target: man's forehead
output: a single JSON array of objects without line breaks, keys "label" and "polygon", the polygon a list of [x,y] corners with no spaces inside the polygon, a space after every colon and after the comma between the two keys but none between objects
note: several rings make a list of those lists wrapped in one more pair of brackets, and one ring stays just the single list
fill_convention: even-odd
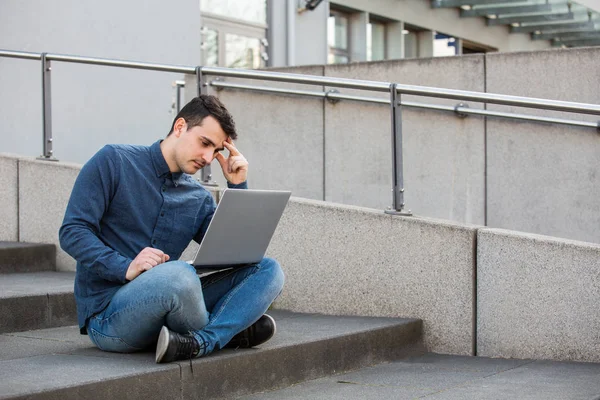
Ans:
[{"label": "man's forehead", "polygon": [[202,138],[210,143],[211,143],[211,145],[215,146],[218,151],[220,151],[224,149],[224,147],[222,144],[223,140],[216,142],[211,138],[208,137],[204,135],[200,135],[201,137]]},{"label": "man's forehead", "polygon": [[218,123],[216,124],[203,124],[195,127],[191,129],[193,133],[213,143],[214,145],[222,147],[222,142],[227,140],[228,136],[222,129]]}]

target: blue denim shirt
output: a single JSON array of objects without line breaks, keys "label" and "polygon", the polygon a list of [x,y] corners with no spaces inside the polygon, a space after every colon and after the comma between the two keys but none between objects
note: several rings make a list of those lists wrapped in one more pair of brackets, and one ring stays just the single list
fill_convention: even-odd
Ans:
[{"label": "blue denim shirt", "polygon": [[[77,306],[78,322],[82,333],[86,332],[85,326],[88,318],[104,309],[118,289],[127,282],[125,276],[130,263],[144,247],[154,247],[168,254],[171,260],[177,260],[192,239],[199,243],[204,235],[217,205],[209,191],[187,173],[171,173],[160,149],[160,140],[150,146],[106,145],[83,166],[76,180],[59,233],[60,246],[77,261],[74,292]],[[247,188],[247,182],[237,185],[227,184],[232,188]]]}]

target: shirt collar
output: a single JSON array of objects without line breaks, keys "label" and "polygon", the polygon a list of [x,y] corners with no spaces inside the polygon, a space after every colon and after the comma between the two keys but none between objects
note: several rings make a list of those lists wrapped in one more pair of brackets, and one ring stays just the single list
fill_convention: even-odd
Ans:
[{"label": "shirt collar", "polygon": [[175,185],[177,185],[182,175],[182,172],[176,173],[171,173],[168,165],[163,155],[160,146],[162,139],[152,144],[150,148],[151,157],[152,161],[157,177],[161,178],[164,177],[171,177],[171,178]]}]

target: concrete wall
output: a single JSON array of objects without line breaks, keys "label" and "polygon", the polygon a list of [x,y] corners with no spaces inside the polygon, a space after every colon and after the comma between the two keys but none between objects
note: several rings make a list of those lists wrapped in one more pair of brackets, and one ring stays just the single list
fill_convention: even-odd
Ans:
[{"label": "concrete wall", "polygon": [[[323,163],[323,102],[310,98],[239,91],[223,91],[216,93],[234,116],[239,135],[236,145],[248,160],[250,165],[248,179],[250,187],[258,189],[292,189],[295,196],[317,199],[323,199],[324,168]],[[290,88],[303,90],[322,91],[322,87],[307,85],[291,85],[272,82],[269,86]],[[313,75],[323,75],[323,66],[293,68],[292,72]],[[226,186],[218,162],[214,161],[212,165],[213,177],[222,186]],[[241,82],[257,86],[264,86],[264,82],[249,80],[241,80],[227,79],[227,82]],[[275,69],[275,71],[288,71],[291,69]]]},{"label": "concrete wall", "polygon": [[[418,215],[484,225],[484,121],[476,118],[460,119],[453,114],[416,110],[407,107],[403,109],[402,124],[406,207]],[[326,200],[381,209],[391,205],[392,162],[391,157],[391,120],[389,107],[346,101],[334,105],[326,104],[325,124]],[[484,56],[435,58],[385,62],[326,66],[325,76],[382,81],[476,91],[484,91]],[[408,96],[403,96],[402,101],[455,105],[457,101]],[[343,90],[344,93],[374,97],[373,93]],[[477,104],[471,104],[476,108],[483,108]],[[390,98],[386,92],[382,97]]]},{"label": "concrete wall", "polygon": [[[59,0],[50,2],[41,0],[2,0],[0,7],[0,49],[40,52],[47,52],[163,63],[194,65],[200,62],[200,35],[198,0],[185,0],[174,3],[156,0],[123,2],[116,0],[97,2],[83,2],[76,0]],[[171,105],[174,94],[172,83],[182,75],[157,72],[131,70],[54,62],[52,68],[52,85],[54,144],[54,155],[61,160],[83,163],[106,143],[150,143],[166,135],[173,117]],[[41,68],[39,62],[34,61],[0,58],[0,137],[2,144],[0,151],[36,157],[42,153],[41,118]]]},{"label": "concrete wall", "polygon": [[276,303],[276,307],[298,311],[333,314],[420,318],[424,320],[425,342],[431,351],[468,355],[472,355],[473,325],[473,312],[475,227],[461,226],[446,222],[413,218],[393,217],[378,211],[295,198],[289,203],[269,248],[269,254],[280,261],[286,274],[286,287]]},{"label": "concrete wall", "polygon": [[550,359],[600,362],[600,253],[600,245],[564,240],[554,238],[494,229],[479,229],[477,236],[477,353],[482,356],[512,358]]},{"label": "concrete wall", "polygon": [[19,241],[18,220],[19,216],[18,197],[18,158],[2,154],[0,157],[0,188],[2,188],[2,205],[0,208],[0,221],[2,221],[2,227],[0,230],[0,241]]},{"label": "concrete wall", "polygon": [[[600,243],[600,167],[598,163],[600,152],[600,137],[594,129],[534,123],[489,119],[487,123],[488,226],[542,234]],[[584,48],[580,49],[486,55],[486,84],[488,92],[596,104],[600,104],[600,48]],[[487,105],[489,109],[588,121],[600,122],[600,116],[521,109],[511,107]]]},{"label": "concrete wall", "polygon": [[81,167],[77,164],[49,162],[23,158],[19,160],[19,221],[20,241],[25,242],[56,244],[57,250],[57,269],[63,271],[75,271],[75,261],[59,247],[58,231],[62,223],[65,211],[72,189],[73,185]]}]

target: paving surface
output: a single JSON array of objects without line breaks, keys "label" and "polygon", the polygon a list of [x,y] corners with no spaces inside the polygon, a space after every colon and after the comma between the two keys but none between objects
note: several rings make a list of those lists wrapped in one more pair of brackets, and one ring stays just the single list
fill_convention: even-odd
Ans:
[{"label": "paving surface", "polygon": [[514,360],[442,355],[429,353],[424,355],[362,369],[352,372],[306,382],[281,390],[253,394],[238,399],[341,399],[347,400],[358,399],[420,399],[445,400],[517,399],[564,400],[572,399],[591,400],[600,399],[600,364],[521,360]]}]

